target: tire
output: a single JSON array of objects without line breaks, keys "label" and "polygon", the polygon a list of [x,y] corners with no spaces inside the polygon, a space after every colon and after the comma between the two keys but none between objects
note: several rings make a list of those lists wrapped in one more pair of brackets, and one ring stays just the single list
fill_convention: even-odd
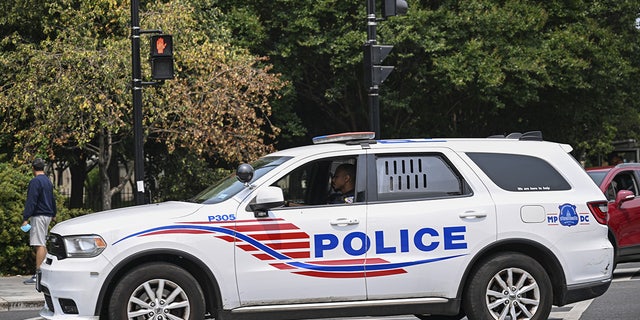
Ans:
[{"label": "tire", "polygon": [[469,320],[495,320],[499,319],[516,320],[530,319],[535,320],[547,320],[552,306],[552,291],[550,278],[543,267],[537,261],[530,257],[519,253],[511,252],[498,254],[483,261],[475,271],[470,276],[470,282],[463,295],[463,306]]},{"label": "tire", "polygon": [[171,319],[200,320],[204,319],[205,311],[204,295],[201,288],[195,278],[185,270],[175,265],[164,263],[149,263],[133,269],[120,279],[113,291],[109,301],[108,311],[109,319],[114,320],[123,320],[128,319],[132,320],[151,319],[160,320]]}]

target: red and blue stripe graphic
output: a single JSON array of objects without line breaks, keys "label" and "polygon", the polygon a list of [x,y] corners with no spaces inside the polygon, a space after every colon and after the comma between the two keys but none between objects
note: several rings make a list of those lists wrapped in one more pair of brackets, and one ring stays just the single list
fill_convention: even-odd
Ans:
[{"label": "red and blue stripe graphic", "polygon": [[393,263],[381,258],[362,258],[338,260],[311,260],[311,237],[295,225],[280,219],[263,219],[259,220],[239,220],[227,222],[211,222],[207,221],[185,222],[153,228],[134,233],[116,241],[113,246],[130,238],[172,234],[194,234],[211,235],[224,241],[235,243],[236,247],[251,254],[257,259],[267,262],[275,268],[305,276],[328,278],[355,278],[387,276],[406,273],[405,267],[447,260],[466,255],[461,254],[421,260]]}]

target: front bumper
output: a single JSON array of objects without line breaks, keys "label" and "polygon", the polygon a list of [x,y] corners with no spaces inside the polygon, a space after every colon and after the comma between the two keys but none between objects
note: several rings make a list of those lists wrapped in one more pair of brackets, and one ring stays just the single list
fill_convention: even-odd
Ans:
[{"label": "front bumper", "polygon": [[96,304],[106,275],[103,271],[108,270],[109,262],[102,255],[97,257],[88,259],[74,258],[59,260],[55,256],[48,255],[46,261],[42,265],[37,286],[45,296],[45,306],[40,313],[43,318],[55,320],[66,319],[98,319]]}]

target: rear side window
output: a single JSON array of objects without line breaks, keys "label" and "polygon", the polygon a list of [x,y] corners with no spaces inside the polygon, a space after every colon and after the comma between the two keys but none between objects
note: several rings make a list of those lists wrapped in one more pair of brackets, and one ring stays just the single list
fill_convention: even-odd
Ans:
[{"label": "rear side window", "polygon": [[600,186],[602,182],[608,173],[610,171],[587,171],[587,172],[590,177],[596,184],[596,185]]},{"label": "rear side window", "polygon": [[491,153],[466,153],[494,183],[504,190],[521,192],[532,191],[549,191],[570,190],[571,188],[568,182],[563,178],[561,174],[546,161],[540,158],[531,156],[513,154]]},{"label": "rear side window", "polygon": [[416,199],[430,198],[463,195],[466,189],[464,181],[459,176],[441,156],[437,155],[396,155],[392,156],[381,156],[376,159],[377,185],[378,200],[393,200]]}]

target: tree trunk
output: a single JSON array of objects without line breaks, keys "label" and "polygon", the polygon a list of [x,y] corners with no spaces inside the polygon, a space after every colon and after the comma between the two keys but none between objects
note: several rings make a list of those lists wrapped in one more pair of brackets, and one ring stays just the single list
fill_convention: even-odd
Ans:
[{"label": "tree trunk", "polygon": [[84,153],[79,152],[75,160],[69,162],[69,166],[71,177],[71,186],[69,204],[69,208],[74,209],[83,208],[84,204],[84,185],[87,175],[87,168],[86,159]]},{"label": "tree trunk", "polygon": [[102,202],[102,210],[111,210],[112,201],[111,197],[112,197],[110,178],[108,173],[108,169],[111,161],[112,151],[112,146],[111,135],[108,131],[103,129],[100,134],[99,141],[99,149],[100,155],[98,160],[101,186]]}]

